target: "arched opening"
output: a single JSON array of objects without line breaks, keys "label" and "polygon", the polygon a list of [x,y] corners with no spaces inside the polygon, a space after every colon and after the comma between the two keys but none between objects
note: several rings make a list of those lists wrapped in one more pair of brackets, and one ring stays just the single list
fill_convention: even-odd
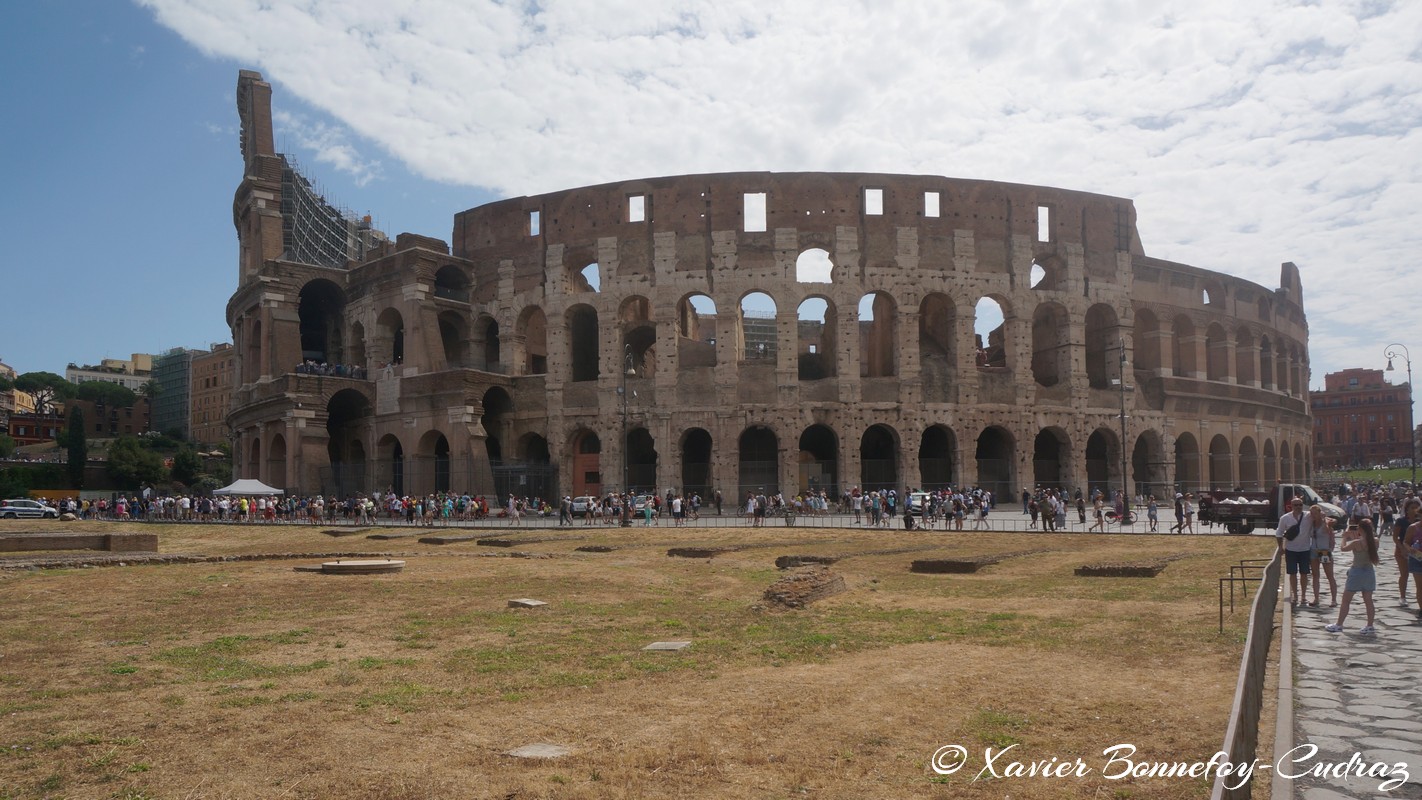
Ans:
[{"label": "arched opening", "polygon": [[516,326],[518,335],[522,338],[524,350],[523,367],[525,375],[539,375],[548,373],[547,321],[543,310],[535,305],[525,309],[521,315]]},{"label": "arched opening", "polygon": [[1272,487],[1279,483],[1279,473],[1277,456],[1274,444],[1272,439],[1266,439],[1263,448],[1263,487]]},{"label": "arched opening", "polygon": [[344,326],[343,315],[345,304],[344,293],[332,282],[321,278],[307,283],[300,290],[298,307],[299,327],[303,360],[323,364],[343,364],[340,335]]},{"label": "arched opening", "polygon": [[954,459],[956,452],[956,438],[952,430],[942,425],[931,425],[925,429],[921,437],[919,452],[919,461],[921,489],[928,491],[946,488],[954,484]]},{"label": "arched opening", "polygon": [[806,250],[799,255],[796,262],[796,280],[800,283],[832,283],[834,266],[827,251],[819,248],[812,248]]},{"label": "arched opening", "polygon": [[503,444],[511,440],[513,429],[514,404],[512,398],[504,388],[495,386],[487,390],[481,399],[482,411],[481,419],[486,438],[486,449],[491,464],[497,466],[504,462]]},{"label": "arched opening", "polygon": [[638,427],[629,431],[627,439],[628,457],[627,475],[628,491],[636,493],[655,493],[657,486],[656,476],[658,457],[653,438],[646,428]]},{"label": "arched opening", "polygon": [[862,296],[858,305],[860,351],[860,376],[865,378],[888,377],[896,375],[896,307],[892,298],[885,292],[871,292]]},{"label": "arched opening", "polygon": [[504,372],[501,349],[500,328],[497,321],[493,318],[488,316],[482,316],[476,322],[476,342],[481,345],[481,351],[483,370],[491,372]]},{"label": "arched opening", "polygon": [[370,484],[366,466],[364,442],[369,434],[369,425],[373,410],[369,400],[363,393],[347,389],[335,393],[327,404],[327,447],[331,473],[330,478],[322,481],[323,485],[336,495],[343,497],[377,488]]},{"label": "arched opening", "polygon": [[692,428],[685,432],[682,439],[681,458],[682,467],[681,486],[683,491],[698,494],[707,502],[712,497],[711,470],[713,447],[713,440],[708,432],[700,428]]},{"label": "arched opening", "polygon": [[380,352],[376,354],[377,361],[386,366],[403,364],[404,356],[404,339],[405,331],[401,314],[395,308],[386,308],[377,318],[376,324],[379,341]]},{"label": "arched opening", "polygon": [[1295,475],[1292,452],[1292,447],[1286,442],[1282,442],[1280,448],[1280,482],[1295,482]]},{"label": "arched opening", "polygon": [[1006,500],[1014,497],[1015,475],[1015,447],[1012,437],[1006,430],[995,426],[984,429],[977,439],[975,455],[978,473],[978,486],[992,492],[995,498]]},{"label": "arched opening", "polygon": [[1182,491],[1192,491],[1202,488],[1200,465],[1200,451],[1198,442],[1191,433],[1182,433],[1175,440],[1175,472],[1177,487]]},{"label": "arched opening", "polygon": [[877,424],[868,428],[861,438],[860,453],[861,476],[860,481],[861,488],[865,491],[885,491],[898,488],[898,438],[896,432],[887,425]]},{"label": "arched opening", "polygon": [[251,444],[248,466],[250,475],[259,480],[263,480],[266,476],[262,474],[261,451],[261,447],[260,438],[254,438]]},{"label": "arched opening", "polygon": [[589,292],[596,293],[600,292],[600,266],[595,262],[586,265],[574,275],[573,292]]},{"label": "arched opening", "polygon": [[1211,441],[1209,451],[1209,465],[1210,469],[1209,484],[1210,489],[1216,491],[1223,491],[1232,489],[1235,483],[1232,466],[1232,454],[1230,444],[1227,438],[1222,435],[1216,435]]},{"label": "arched opening", "polygon": [[1121,355],[1123,346],[1118,317],[1114,308],[1105,304],[1095,304],[1088,309],[1085,320],[1085,364],[1090,388],[1111,389],[1112,380],[1122,378]]},{"label": "arched opening", "polygon": [[622,332],[622,351],[624,355],[630,353],[632,360],[631,366],[639,377],[648,378],[654,377],[656,362],[655,354],[656,330],[651,318],[650,302],[644,296],[631,296],[622,303],[619,312],[619,321]]},{"label": "arched opening", "polygon": [[570,382],[596,381],[600,374],[598,350],[599,343],[598,316],[596,310],[587,305],[577,305],[567,311],[568,342],[570,355]]},{"label": "arched opening", "polygon": [[1066,466],[1071,462],[1071,448],[1069,435],[1060,428],[1053,427],[1043,429],[1035,436],[1033,448],[1033,473],[1034,487],[1067,489]]},{"label": "arched opening", "polygon": [[740,305],[741,361],[767,361],[772,364],[775,362],[778,345],[777,305],[770,296],[762,292],[752,292],[743,297]]},{"label": "arched opening", "polygon": [[1115,434],[1105,429],[1096,429],[1087,440],[1086,460],[1088,492],[1100,491],[1110,496],[1114,468],[1118,468],[1120,456],[1119,442]]},{"label": "arched opening", "polygon": [[778,439],[773,431],[765,426],[755,425],[744,430],[738,439],[738,465],[739,485],[738,498],[744,498],[748,492],[763,493],[769,496],[779,491],[778,480],[779,457],[778,450]]},{"label": "arched opening", "polygon": [[427,431],[420,441],[417,453],[419,468],[415,470],[418,485],[414,488],[417,493],[439,492],[448,492],[451,486],[450,473],[450,447],[447,439],[440,431]]},{"label": "arched opening", "polygon": [[588,430],[581,430],[572,437],[572,482],[574,496],[590,495],[599,496],[604,492],[600,464],[601,441],[596,434]]},{"label": "arched opening", "polygon": [[816,424],[806,428],[798,439],[800,492],[816,492],[823,490],[833,500],[839,493],[837,456],[838,448],[837,436],[830,427],[822,424]]},{"label": "arched opening", "polygon": [[439,314],[438,322],[446,369],[458,369],[466,366],[467,338],[467,328],[462,315],[451,311],[446,311]]},{"label": "arched opening", "polygon": [[957,372],[956,351],[956,309],[951,299],[943,293],[930,293],[921,302],[919,312],[919,341],[920,367],[923,390],[923,397],[926,402],[953,402],[952,387]]},{"label": "arched opening", "polygon": [[983,297],[976,302],[974,327],[976,354],[976,365],[980,368],[1004,368],[1009,366],[1006,342],[1006,311],[999,301],[992,297]]},{"label": "arched opening", "polygon": [[460,302],[467,303],[469,299],[469,281],[464,271],[460,268],[453,265],[446,265],[436,272],[434,284],[434,297]]},{"label": "arched opening", "polygon": [[823,297],[811,297],[803,301],[797,309],[797,346],[798,378],[802,381],[818,380],[836,376],[835,328],[832,303]]},{"label": "arched opening", "polygon": [[1065,268],[1061,261],[1054,256],[1040,256],[1033,261],[1029,273],[1029,288],[1045,291],[1054,291],[1061,290],[1065,285]]},{"label": "arched opening", "polygon": [[272,437],[270,451],[268,456],[267,483],[274,487],[283,489],[287,488],[287,447],[285,439],[281,434],[277,434]]},{"label": "arched opening", "polygon": [[716,339],[717,335],[716,326],[717,316],[715,303],[708,295],[694,294],[683,298],[677,305],[677,353],[679,370],[701,367],[714,367],[717,363]]},{"label": "arched opening", "polygon": [[1178,377],[1194,377],[1197,372],[1195,332],[1194,323],[1187,317],[1182,315],[1176,317],[1173,323],[1172,339],[1173,353],[1173,376]]},{"label": "arched opening", "polygon": [[1134,365],[1136,369],[1145,370],[1153,373],[1159,370],[1161,365],[1160,328],[1158,319],[1154,313],[1145,308],[1137,308],[1135,312],[1134,339]]},{"label": "arched opening", "polygon": [[386,492],[402,496],[406,494],[405,481],[405,468],[403,447],[399,439],[392,434],[387,434],[377,442],[377,457],[378,461],[377,484],[384,486]]},{"label": "arched opening", "polygon": [[1068,314],[1064,306],[1057,303],[1039,303],[1033,314],[1032,335],[1032,373],[1036,384],[1047,387],[1054,386],[1068,377],[1071,371],[1071,355]]},{"label": "arched opening", "polygon": [[1161,499],[1173,498],[1173,494],[1166,480],[1165,464],[1163,443],[1158,432],[1148,429],[1137,437],[1132,453],[1132,483],[1130,487],[1134,494],[1143,497],[1152,495]]},{"label": "arched opening", "polygon": [[1308,462],[1305,458],[1302,444],[1297,442],[1294,446],[1292,463],[1293,469],[1291,480],[1302,483],[1308,474]]},{"label": "arched opening", "polygon": [[538,434],[530,433],[523,436],[519,443],[519,449],[520,459],[531,464],[547,465],[551,463],[551,452],[546,438]]},{"label": "arched opening", "polygon": [[1246,436],[1241,439],[1239,447],[1239,478],[1237,486],[1245,491],[1257,491],[1261,490],[1259,455],[1253,438]]},{"label": "arched opening", "polygon": [[1213,322],[1206,330],[1207,379],[1214,381],[1229,381],[1229,359],[1230,341],[1222,325]]}]

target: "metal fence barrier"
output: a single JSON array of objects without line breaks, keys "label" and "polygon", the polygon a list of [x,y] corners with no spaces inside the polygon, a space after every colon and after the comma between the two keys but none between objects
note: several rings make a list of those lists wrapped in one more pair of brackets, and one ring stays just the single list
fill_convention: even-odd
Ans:
[{"label": "metal fence barrier", "polygon": [[[1274,615],[1277,607],[1281,573],[1282,553],[1280,549],[1265,568],[1251,609],[1246,640],[1234,698],[1222,750],[1227,753],[1231,764],[1249,763],[1254,759],[1257,751],[1259,722],[1267,669],[1267,660],[1274,632]],[[1237,776],[1216,775],[1210,800],[1248,800],[1252,794],[1249,783],[1231,787]]]}]

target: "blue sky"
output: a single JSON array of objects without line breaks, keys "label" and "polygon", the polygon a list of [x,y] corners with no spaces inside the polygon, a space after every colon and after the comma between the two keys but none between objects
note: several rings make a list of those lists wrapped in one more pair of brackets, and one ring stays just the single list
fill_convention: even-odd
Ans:
[{"label": "blue sky", "polygon": [[1415,310],[1421,297],[1411,260],[1422,244],[1422,3],[1373,0],[1165,0],[1136,3],[991,2],[876,4],[783,0],[541,2],[346,0],[143,0],[142,4],[75,0],[11,4],[4,32],[2,98],[13,112],[0,129],[6,308],[0,316],[0,359],[23,372],[227,340],[224,309],[237,274],[230,202],[240,176],[234,92],[238,68],[258,69],[274,84],[278,142],[334,202],[374,219],[381,230],[448,237],[454,213],[493,199],[644,176],[734,170],[909,172],[1049,185],[1133,198],[1146,253],[1276,285],[1283,260],[1301,266],[1310,323],[1314,387],[1326,372],[1354,366],[1382,368],[1384,344],[1399,340],[1422,355]]}]

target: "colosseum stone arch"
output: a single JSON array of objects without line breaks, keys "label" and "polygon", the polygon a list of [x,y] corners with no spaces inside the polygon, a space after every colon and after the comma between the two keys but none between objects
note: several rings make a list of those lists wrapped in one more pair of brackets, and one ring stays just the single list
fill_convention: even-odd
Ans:
[{"label": "colosseum stone arch", "polygon": [[[495,202],[455,214],[451,242],[406,233],[336,265],[297,263],[283,245],[280,177],[286,162],[272,147],[269,84],[244,71],[237,91],[246,169],[233,206],[240,242],[239,285],[227,308],[240,366],[231,424],[239,473],[301,492],[436,491],[596,494],[628,486],[744,495],[745,491],[982,485],[1010,497],[1039,482],[1082,489],[1121,486],[1162,495],[1178,487],[1231,486],[1308,478],[1307,328],[1298,268],[1285,262],[1277,289],[1143,253],[1131,200],[1056,188],[918,175],[757,172],[640,179]],[[350,362],[312,374],[297,364],[338,359]],[[1001,319],[977,318],[984,297],[1001,309]]]}]

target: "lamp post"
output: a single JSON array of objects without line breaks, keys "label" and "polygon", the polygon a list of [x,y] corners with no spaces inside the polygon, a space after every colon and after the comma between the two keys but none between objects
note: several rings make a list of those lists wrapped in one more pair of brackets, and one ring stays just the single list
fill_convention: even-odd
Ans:
[{"label": "lamp post", "polygon": [[1412,380],[1410,353],[1404,345],[1395,343],[1386,346],[1384,355],[1388,362],[1385,371],[1393,371],[1394,367],[1392,362],[1394,358],[1402,358],[1406,364],[1408,387],[1408,422],[1407,433],[1410,447],[1411,479],[1413,493],[1417,492],[1417,460],[1415,426],[1413,418],[1413,408],[1414,392]]},{"label": "lamp post", "polygon": [[1122,507],[1121,524],[1124,528],[1130,518],[1130,495],[1127,446],[1127,421],[1126,404],[1127,384],[1125,378],[1127,360],[1125,344],[1123,337],[1120,341],[1119,369],[1121,444]]}]

